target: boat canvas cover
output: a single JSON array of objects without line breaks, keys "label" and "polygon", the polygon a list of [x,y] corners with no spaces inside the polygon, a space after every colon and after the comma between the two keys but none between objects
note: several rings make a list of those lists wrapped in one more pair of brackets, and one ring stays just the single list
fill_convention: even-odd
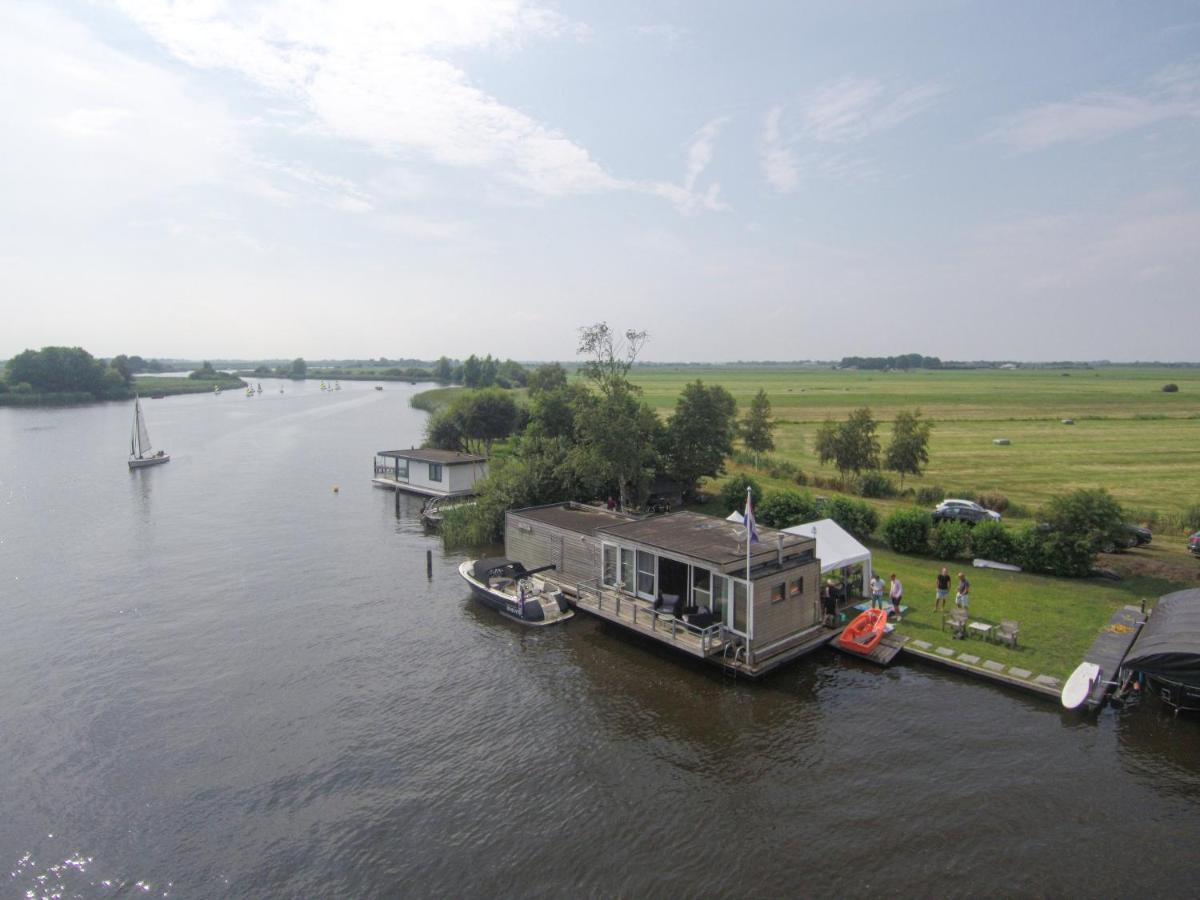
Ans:
[{"label": "boat canvas cover", "polygon": [[505,558],[486,558],[475,561],[473,568],[474,577],[485,584],[491,574],[500,574],[508,577],[519,578],[525,574],[526,570],[522,563]]},{"label": "boat canvas cover", "polygon": [[1191,589],[1166,595],[1161,598],[1124,659],[1122,667],[1174,682],[1200,688],[1200,589]]}]

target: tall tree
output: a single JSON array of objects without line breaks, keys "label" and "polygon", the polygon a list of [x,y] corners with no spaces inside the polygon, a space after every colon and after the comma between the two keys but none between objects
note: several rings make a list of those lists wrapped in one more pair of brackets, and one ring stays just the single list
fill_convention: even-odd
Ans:
[{"label": "tall tree", "polygon": [[707,387],[698,380],[685,386],[677,400],[675,411],[666,428],[666,445],[669,458],[669,471],[687,493],[693,492],[702,476],[717,476],[723,471],[726,457],[732,453],[737,427],[736,402],[728,390],[718,385]]},{"label": "tall tree", "polygon": [[462,382],[464,386],[473,388],[482,386],[482,362],[475,354],[471,354],[463,363],[462,370]]},{"label": "tall tree", "polygon": [[662,424],[653,410],[632,391],[619,389],[611,394],[588,394],[583,396],[577,411],[576,443],[570,453],[570,467],[577,483],[583,485],[595,495],[616,486],[622,509],[641,501],[658,463],[657,448],[663,443]]},{"label": "tall tree", "polygon": [[296,379],[302,379],[306,377],[307,369],[307,364],[304,358],[298,358],[293,359],[290,370],[290,377]]},{"label": "tall tree", "polygon": [[452,377],[452,366],[450,361],[444,354],[436,362],[432,370],[432,375],[435,380],[441,383],[448,383]]},{"label": "tall tree", "polygon": [[530,395],[533,396],[541,392],[554,390],[567,387],[567,372],[559,363],[548,363],[540,366],[529,374],[527,384]]},{"label": "tall tree", "polygon": [[839,471],[844,486],[850,473],[856,474],[864,470],[879,468],[880,445],[876,437],[877,424],[866,406],[851,412],[846,422],[839,424],[830,419],[821,425],[816,437],[816,447],[819,459],[822,464],[833,462]]},{"label": "tall tree", "polygon": [[594,382],[601,391],[607,395],[634,389],[626,377],[648,337],[647,331],[626,330],[623,337],[618,335],[604,322],[580,329],[580,342],[577,353],[586,357],[583,369],[586,376]]},{"label": "tall tree", "polygon": [[906,475],[919,476],[928,462],[928,444],[933,423],[921,420],[921,411],[917,409],[913,411],[900,411],[896,416],[893,427],[891,440],[885,455],[885,467],[900,474],[902,488]]},{"label": "tall tree", "polygon": [[771,404],[764,389],[760,389],[753,399],[741,424],[741,432],[744,445],[755,454],[755,467],[758,467],[759,454],[773,450],[775,446],[773,432],[775,425],[771,415]]}]

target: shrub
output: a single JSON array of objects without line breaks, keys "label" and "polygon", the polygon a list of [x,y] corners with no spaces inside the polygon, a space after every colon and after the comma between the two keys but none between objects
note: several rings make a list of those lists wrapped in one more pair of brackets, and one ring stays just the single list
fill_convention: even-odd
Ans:
[{"label": "shrub", "polygon": [[737,474],[722,486],[720,493],[722,508],[728,512],[745,510],[746,488],[751,487],[756,504],[765,498],[762,489],[756,480],[746,474]]},{"label": "shrub", "polygon": [[878,498],[893,497],[896,493],[896,486],[887,476],[880,472],[872,471],[864,474],[859,478],[858,483],[859,492],[863,497]]},{"label": "shrub", "polygon": [[1016,534],[1014,543],[1019,564],[1029,571],[1062,576],[1083,577],[1089,573],[1095,554],[1095,549],[1087,538],[1074,535],[1045,526],[1031,525]]},{"label": "shrub", "polygon": [[916,508],[897,510],[890,515],[883,524],[883,535],[890,548],[899,553],[922,554],[928,552],[930,531],[932,526],[932,520],[928,513]]},{"label": "shrub", "polygon": [[980,493],[976,498],[976,502],[987,509],[1002,513],[1009,508],[1009,501],[1006,496],[998,492],[993,491]]},{"label": "shrub", "polygon": [[1168,383],[1163,386],[1161,390],[1168,393],[1174,393],[1179,391],[1178,385],[1174,383]]},{"label": "shrub", "polygon": [[1011,563],[1017,559],[1013,535],[1006,526],[997,521],[986,521],[976,525],[970,535],[972,551],[976,557],[995,561]]},{"label": "shrub", "polygon": [[968,555],[971,537],[969,526],[961,522],[945,522],[934,528],[931,532],[929,538],[930,548],[935,556],[943,560],[957,559]]},{"label": "shrub", "polygon": [[878,527],[879,519],[876,510],[864,501],[841,497],[837,497],[827,501],[816,511],[818,516],[822,515],[831,519],[860,540],[869,538]]},{"label": "shrub", "polygon": [[32,393],[33,391],[32,385],[28,382],[22,381],[12,386],[11,391],[15,394],[23,394],[27,395]]},{"label": "shrub", "polygon": [[793,480],[797,485],[804,486],[808,485],[808,478],[804,472],[797,468],[793,475]]},{"label": "shrub", "polygon": [[765,467],[770,477],[785,480],[790,480],[798,468],[791,461],[771,459],[765,460]]},{"label": "shrub", "polygon": [[785,489],[776,491],[770,491],[756,508],[756,518],[767,526],[775,528],[785,528],[817,518],[817,504],[809,493]]},{"label": "shrub", "polygon": [[931,485],[918,488],[915,495],[916,502],[921,505],[936,504],[946,497],[946,492],[941,486]]}]

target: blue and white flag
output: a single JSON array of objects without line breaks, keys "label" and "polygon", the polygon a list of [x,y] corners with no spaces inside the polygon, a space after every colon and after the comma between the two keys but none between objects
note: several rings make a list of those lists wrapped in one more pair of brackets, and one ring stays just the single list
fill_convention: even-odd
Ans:
[{"label": "blue and white flag", "polygon": [[747,498],[744,516],[744,524],[747,529],[748,537],[748,544],[760,542],[759,536],[756,529],[756,525],[753,512],[750,488],[747,491]]}]

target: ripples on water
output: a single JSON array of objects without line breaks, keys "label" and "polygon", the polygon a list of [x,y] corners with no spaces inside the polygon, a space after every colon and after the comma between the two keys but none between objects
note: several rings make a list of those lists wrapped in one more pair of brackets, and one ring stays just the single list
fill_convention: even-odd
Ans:
[{"label": "ripples on water", "polygon": [[[423,417],[407,408],[408,386],[351,384],[332,394],[288,382],[284,396],[266,382],[263,396],[177,397],[146,405],[152,436],[174,456],[169,466],[128,473],[122,456],[131,412],[122,404],[63,410],[0,410],[0,558],[5,618],[0,641],[0,856],[9,868],[7,892],[17,896],[634,895],[1032,895],[1190,894],[1199,873],[1200,721],[1164,715],[1158,707],[1105,712],[1096,723],[1061,714],[1051,705],[932,669],[902,665],[886,671],[823,653],[752,686],[639,643],[581,614],[558,628],[524,629],[470,602],[450,557],[417,524],[418,501],[369,487],[372,451],[419,442]],[[425,575],[425,550],[434,550],[433,578]]]}]

